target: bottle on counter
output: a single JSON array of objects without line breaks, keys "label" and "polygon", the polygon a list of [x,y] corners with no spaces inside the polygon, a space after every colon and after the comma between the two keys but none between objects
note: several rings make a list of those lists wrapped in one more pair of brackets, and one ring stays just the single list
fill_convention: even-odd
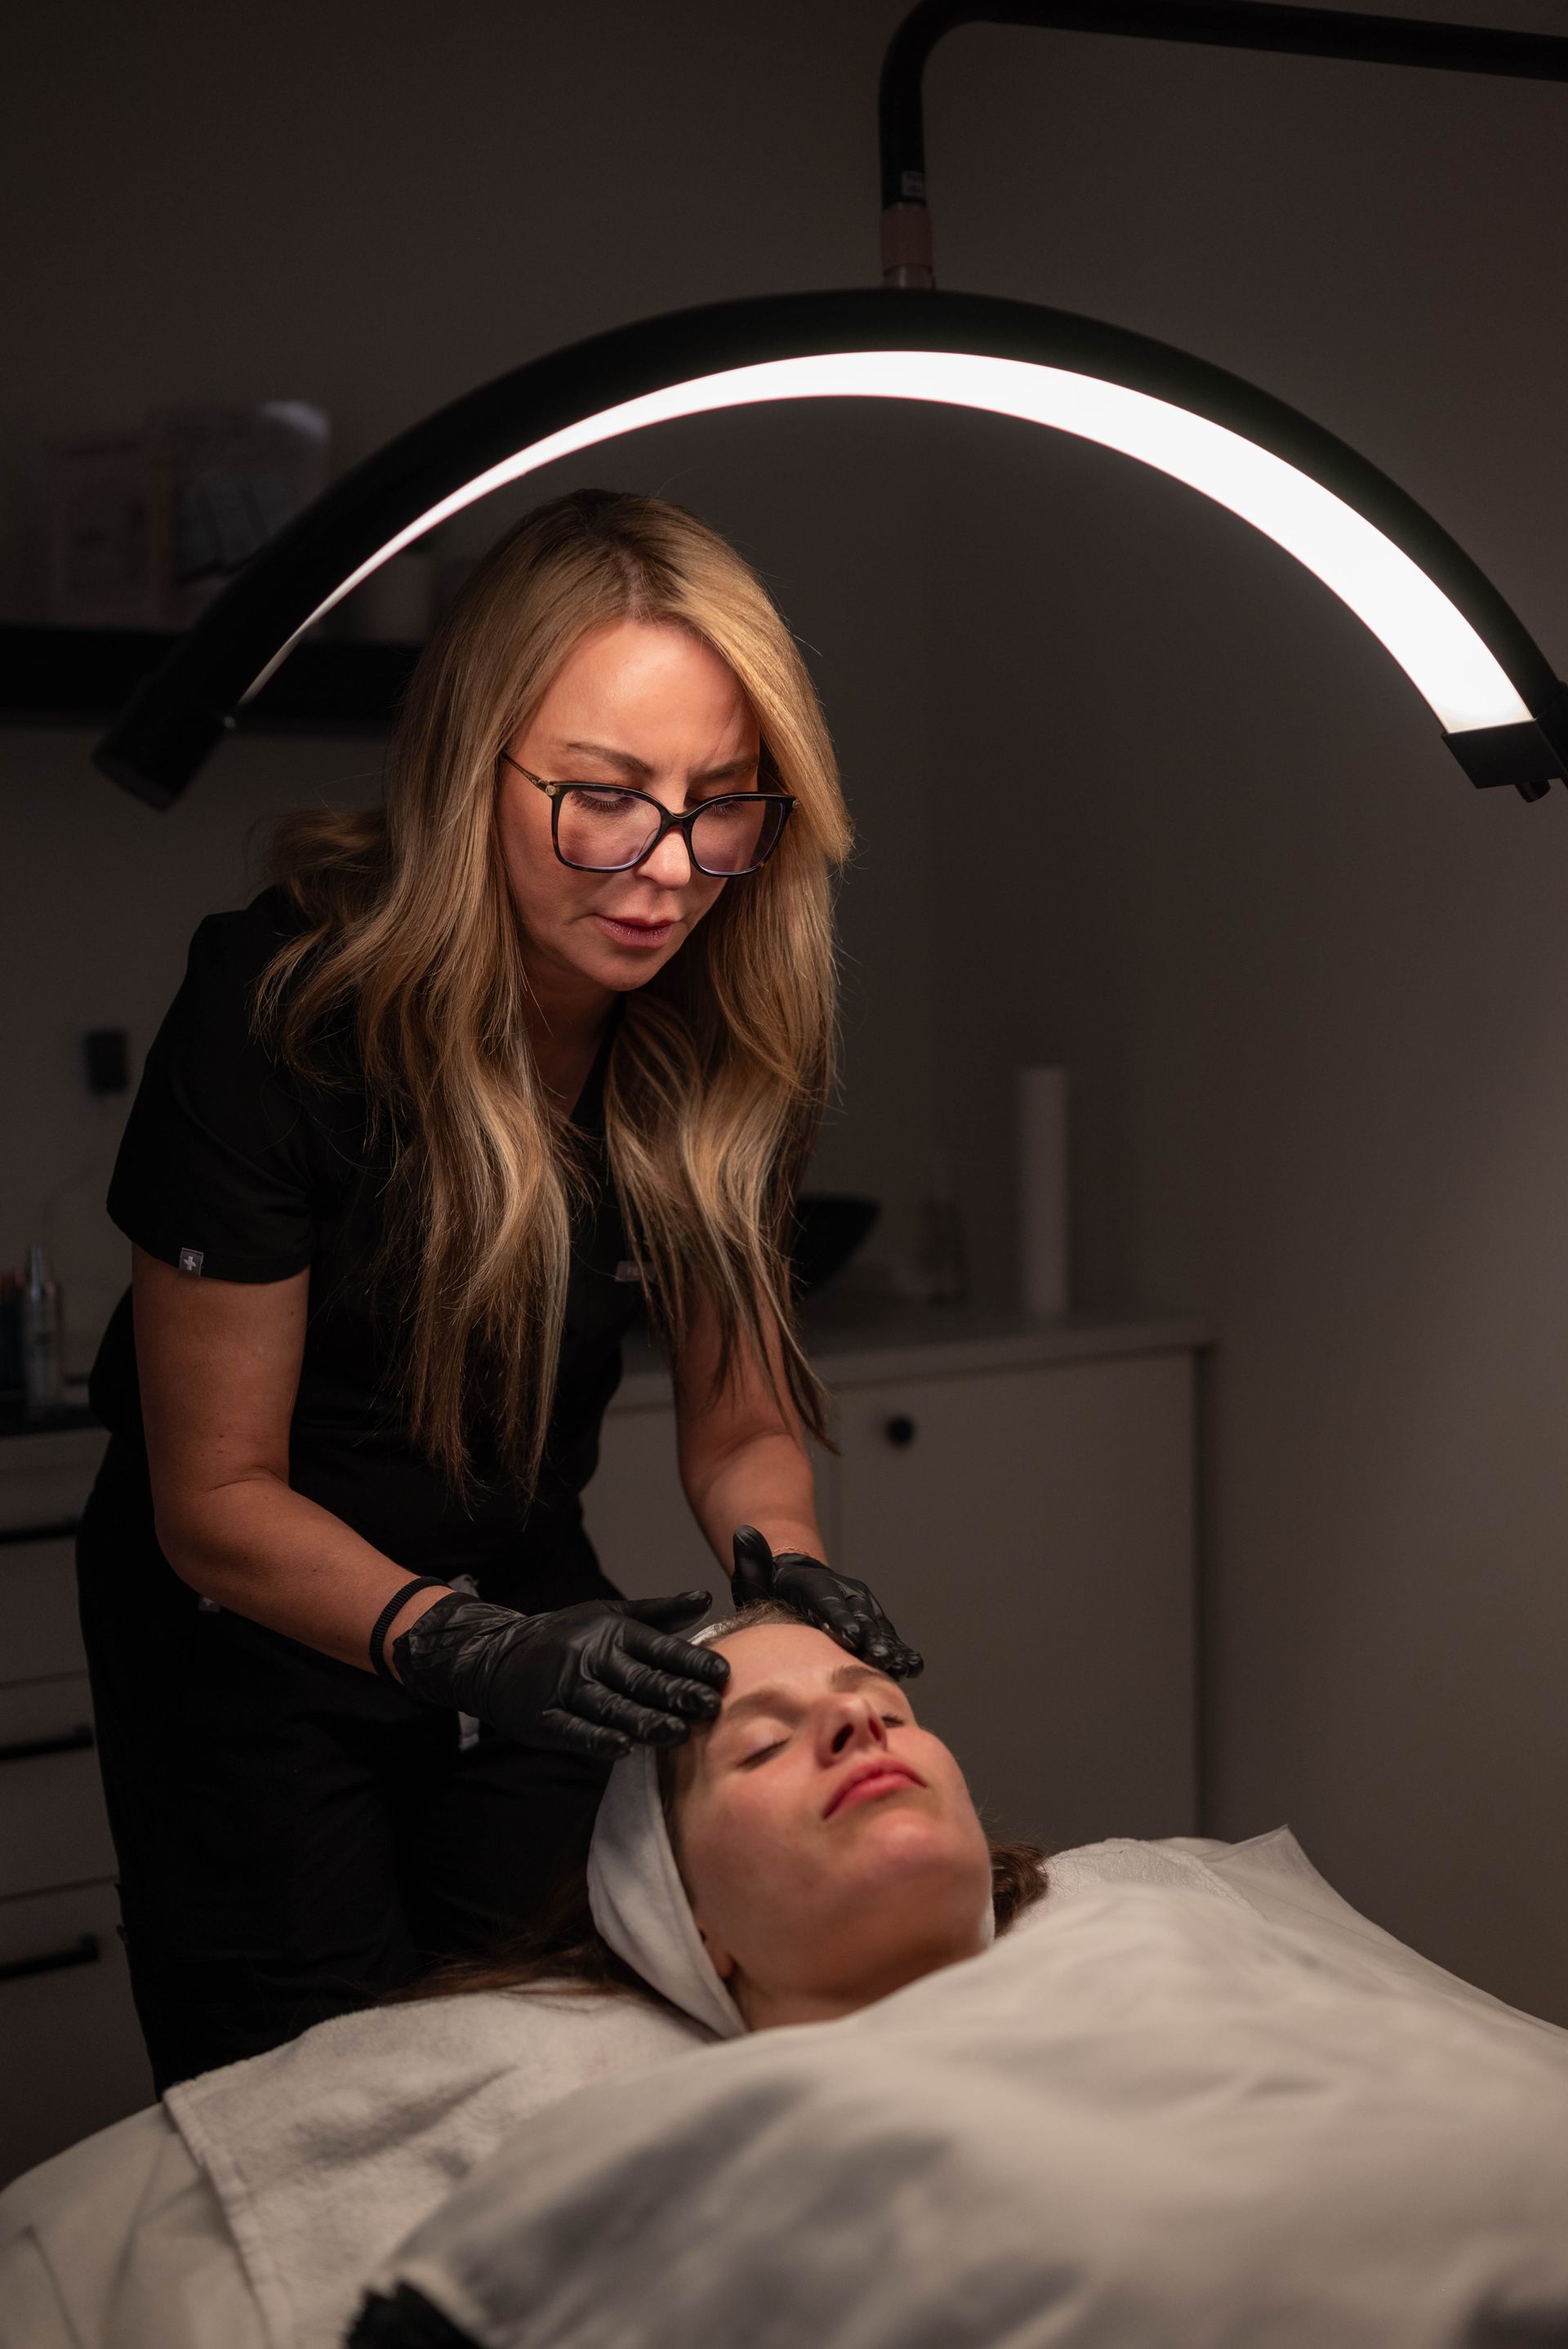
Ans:
[{"label": "bottle on counter", "polygon": [[36,1413],[57,1407],[63,1402],[63,1369],[60,1298],[58,1285],[51,1274],[43,1245],[29,1247],[20,1304],[24,1388],[27,1411]]}]

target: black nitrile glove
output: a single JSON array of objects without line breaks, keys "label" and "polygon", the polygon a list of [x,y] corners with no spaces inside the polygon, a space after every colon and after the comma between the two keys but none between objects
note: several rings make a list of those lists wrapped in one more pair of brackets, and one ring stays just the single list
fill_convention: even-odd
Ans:
[{"label": "black nitrile glove", "polygon": [[628,1601],[588,1601],[533,1616],[458,1594],[438,1600],[392,1642],[392,1658],[404,1686],[417,1698],[469,1714],[524,1744],[615,1760],[636,1743],[665,1746],[684,1741],[693,1722],[715,1717],[730,1667],[722,1656],[654,1627],[694,1626],[710,1609],[710,1594],[696,1589],[673,1597]]},{"label": "black nitrile glove", "polygon": [[806,1554],[791,1551],[773,1553],[764,1537],[753,1526],[741,1526],[734,1536],[733,1603],[737,1609],[769,1598],[788,1606],[855,1655],[894,1678],[914,1677],[923,1670],[923,1657],[903,1642],[876,1599],[861,1580],[840,1574]]}]

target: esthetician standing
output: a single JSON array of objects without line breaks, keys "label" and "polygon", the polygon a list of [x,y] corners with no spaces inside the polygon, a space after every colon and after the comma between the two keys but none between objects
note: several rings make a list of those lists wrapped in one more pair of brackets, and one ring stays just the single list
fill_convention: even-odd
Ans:
[{"label": "esthetician standing", "polygon": [[705,525],[667,502],[590,491],[536,510],[477,572],[419,663],[394,741],[384,811],[291,817],[276,837],[273,888],[196,931],[185,979],[149,1057],[108,1197],[133,1249],[133,1284],[104,1339],[91,1393],[112,1439],[78,1538],[81,1605],[133,1984],[159,2085],[264,2048],[527,1923],[585,1844],[609,1761],[634,1742],[674,1743],[717,1704],[724,1660],[682,1637],[707,1609],[706,1593],[628,1604],[600,1571],[580,1515],[626,1330],[645,1295],[674,1361],[680,1471],[693,1510],[721,1561],[738,1525],[760,1529],[741,1578],[748,1597],[775,1586],[857,1651],[900,1671],[919,1667],[865,1588],[825,1568],[802,1428],[820,1432],[820,1395],[794,1335],[781,1238],[829,1081],[833,988],[830,887],[849,833],[828,733],[791,636],[754,573]]}]

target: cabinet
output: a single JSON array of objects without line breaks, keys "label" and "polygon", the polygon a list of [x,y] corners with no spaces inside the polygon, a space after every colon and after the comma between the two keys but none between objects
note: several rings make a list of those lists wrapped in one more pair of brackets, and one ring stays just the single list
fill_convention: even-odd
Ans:
[{"label": "cabinet", "polygon": [[[910,1692],[919,1719],[951,1744],[993,1829],[1063,1847],[1113,1834],[1152,1837],[1195,1832],[1195,1330],[1001,1330],[931,1342],[914,1323],[899,1342],[812,1349],[832,1393],[838,1456],[824,1456],[818,1476],[824,1537],[834,1563],[869,1581],[927,1666]],[[629,1378],[605,1424],[601,1471],[588,1493],[587,1519],[607,1574],[631,1596],[723,1584],[680,1493],[675,1463],[673,1408],[664,1381],[648,1371]]]},{"label": "cabinet", "polygon": [[90,1700],[76,1613],[71,1534],[102,1450],[102,1434],[83,1431],[10,1438],[0,1446],[0,2183],[74,2140],[151,2101],[151,2083],[135,2017],[119,1934],[113,1855],[93,1751]]}]

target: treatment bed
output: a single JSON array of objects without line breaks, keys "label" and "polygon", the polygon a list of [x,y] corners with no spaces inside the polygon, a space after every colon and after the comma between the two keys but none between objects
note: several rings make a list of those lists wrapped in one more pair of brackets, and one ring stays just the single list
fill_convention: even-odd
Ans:
[{"label": "treatment bed", "polygon": [[489,1992],[341,2019],[271,2054],[208,2075],[36,2169],[0,2196],[0,2349],[335,2349],[374,2285],[378,2341],[428,2303],[488,2349],[999,2349],[1002,2344],[1209,2349],[1226,2340],[1326,2349],[1568,2344],[1568,2033],[1504,2006],[1415,1955],[1338,1899],[1284,1828],[1244,1844],[1109,1842],[1054,1857],[1047,1897],[985,1955],[929,1977],[852,2017],[715,2046],[697,2027],[638,2002]]}]

